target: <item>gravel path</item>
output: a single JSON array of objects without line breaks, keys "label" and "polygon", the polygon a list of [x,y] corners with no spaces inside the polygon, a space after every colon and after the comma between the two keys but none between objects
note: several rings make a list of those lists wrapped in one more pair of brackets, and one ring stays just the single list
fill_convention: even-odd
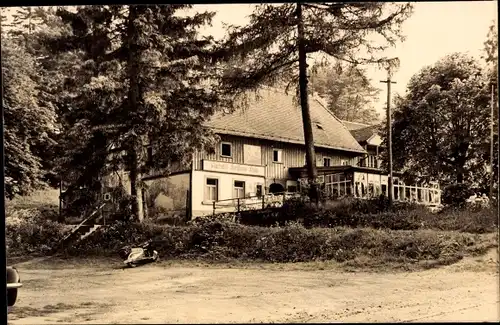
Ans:
[{"label": "gravel path", "polygon": [[498,251],[496,250],[483,257],[475,259],[469,258],[451,266],[419,272],[406,273],[398,272],[377,273],[361,272],[344,272],[334,267],[312,270],[299,264],[239,266],[228,267],[202,266],[186,263],[175,265],[164,262],[133,269],[120,269],[116,262],[98,266],[81,265],[76,268],[46,265],[46,261],[37,266],[35,262],[18,265],[24,285],[20,291],[17,305],[9,309],[9,324],[29,324],[60,323],[75,324],[120,323],[177,323],[316,322],[358,322],[499,321]]}]

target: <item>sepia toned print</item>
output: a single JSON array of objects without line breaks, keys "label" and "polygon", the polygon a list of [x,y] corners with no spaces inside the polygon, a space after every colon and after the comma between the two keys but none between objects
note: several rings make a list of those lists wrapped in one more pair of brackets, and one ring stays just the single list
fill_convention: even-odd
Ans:
[{"label": "sepia toned print", "polygon": [[496,321],[500,320],[498,282],[498,31],[496,2],[418,2],[210,4],[113,5],[1,8],[2,94],[7,295],[7,324],[350,322]]}]

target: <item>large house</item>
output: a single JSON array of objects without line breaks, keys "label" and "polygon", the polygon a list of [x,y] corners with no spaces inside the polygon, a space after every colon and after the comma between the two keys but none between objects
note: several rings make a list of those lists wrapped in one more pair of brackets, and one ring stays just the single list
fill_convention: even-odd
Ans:
[{"label": "large house", "polygon": [[[296,192],[306,179],[306,162],[301,110],[294,96],[272,88],[264,88],[256,94],[251,94],[247,105],[230,114],[221,112],[215,115],[205,124],[218,134],[221,140],[213,152],[196,152],[190,165],[178,168],[167,176],[160,174],[143,177],[147,189],[142,193],[146,215],[156,211],[166,214],[172,213],[194,217],[238,209],[249,200],[264,204],[268,197]],[[360,197],[377,196],[387,191],[387,175],[381,170],[378,155],[381,139],[373,126],[340,121],[317,98],[310,98],[310,108],[319,178],[325,190],[334,197],[349,195]],[[434,186],[420,188],[402,186],[403,195],[399,195],[400,187],[395,187],[395,199],[409,198],[426,203],[438,203],[440,190]],[[394,184],[402,184],[396,180]]]}]

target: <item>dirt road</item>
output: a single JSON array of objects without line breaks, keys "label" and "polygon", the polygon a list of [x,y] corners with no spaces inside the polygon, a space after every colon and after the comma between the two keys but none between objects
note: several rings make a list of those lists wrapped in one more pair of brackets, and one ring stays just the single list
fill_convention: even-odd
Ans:
[{"label": "dirt road", "polygon": [[120,269],[118,263],[96,266],[51,266],[46,263],[19,265],[24,285],[20,292],[17,304],[9,310],[9,324],[76,323],[80,324],[105,323],[149,323],[284,322],[349,322],[364,321],[368,322],[455,321],[499,321],[498,251],[494,251],[480,259],[466,259],[454,265],[426,271],[409,273],[393,272],[386,273],[344,272],[332,265],[320,266],[311,264],[233,266],[198,266],[193,263],[182,263],[175,265],[166,262],[133,269]]}]

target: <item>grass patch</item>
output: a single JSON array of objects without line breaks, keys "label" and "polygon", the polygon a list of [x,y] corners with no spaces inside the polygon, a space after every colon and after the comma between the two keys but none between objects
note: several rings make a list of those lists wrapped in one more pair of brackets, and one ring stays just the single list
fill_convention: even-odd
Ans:
[{"label": "grass patch", "polygon": [[[91,258],[88,263],[95,263],[94,257],[107,258],[112,257],[117,258],[117,250],[125,245],[134,245],[153,238],[156,247],[162,259],[211,262],[215,263],[260,261],[268,263],[333,261],[349,268],[371,268],[392,266],[403,267],[434,267],[454,263],[465,256],[478,256],[497,245],[498,217],[493,209],[461,210],[447,210],[437,215],[420,206],[400,204],[388,209],[382,201],[347,200],[338,202],[316,209],[300,202],[289,201],[283,208],[261,211],[244,212],[237,222],[232,222],[233,216],[224,215],[192,221],[185,225],[159,225],[147,221],[141,224],[119,222],[108,228],[100,229],[84,240],[64,249],[63,256]],[[7,223],[7,250],[9,263],[19,263],[28,256],[44,256],[57,244],[67,231],[66,226],[50,220],[38,209],[17,210],[15,218],[12,214]],[[61,267],[73,263],[68,260]],[[250,226],[243,223],[255,223]]]},{"label": "grass patch", "polygon": [[333,228],[316,228],[308,229],[299,224],[293,224],[283,227],[252,227],[233,223],[205,220],[204,222],[186,227],[164,226],[149,224],[118,224],[104,230],[99,230],[92,236],[72,247],[68,247],[65,252],[66,256],[115,256],[118,249],[127,244],[139,243],[151,238],[155,239],[153,244],[159,252],[161,258],[225,263],[232,261],[254,261],[271,263],[325,261],[334,261],[349,266],[362,268],[392,265],[399,267],[403,265],[419,267],[421,261],[429,261],[429,265],[445,265],[458,261],[463,257],[483,254],[498,243],[498,236],[494,234],[476,234],[429,230],[408,230],[400,231],[384,229],[339,227]]},{"label": "grass patch", "polygon": [[[498,228],[498,215],[495,208],[466,208],[458,209],[450,208],[437,213],[432,212],[424,206],[408,203],[395,202],[394,206],[389,208],[384,200],[368,200],[346,199],[338,201],[328,202],[319,208],[299,200],[291,200],[285,203],[284,207],[265,210],[244,211],[238,219],[241,224],[270,227],[277,225],[283,226],[290,222],[299,222],[307,228],[328,228],[341,227],[404,230],[428,229],[448,231],[456,231],[472,233],[481,233],[496,232]],[[226,215],[211,217],[216,220],[228,220],[232,216]]]},{"label": "grass patch", "polygon": [[22,258],[28,256],[46,256],[51,250],[64,236],[69,229],[64,225],[46,218],[44,214],[38,210],[34,209],[26,209],[24,210],[17,210],[6,219],[6,250],[8,259],[17,258]]},{"label": "grass patch", "polygon": [[18,196],[12,199],[6,201],[6,207],[9,208],[16,209],[37,208],[46,206],[57,207],[59,206],[59,189],[53,189],[48,189],[34,191],[31,195],[23,196]]}]

